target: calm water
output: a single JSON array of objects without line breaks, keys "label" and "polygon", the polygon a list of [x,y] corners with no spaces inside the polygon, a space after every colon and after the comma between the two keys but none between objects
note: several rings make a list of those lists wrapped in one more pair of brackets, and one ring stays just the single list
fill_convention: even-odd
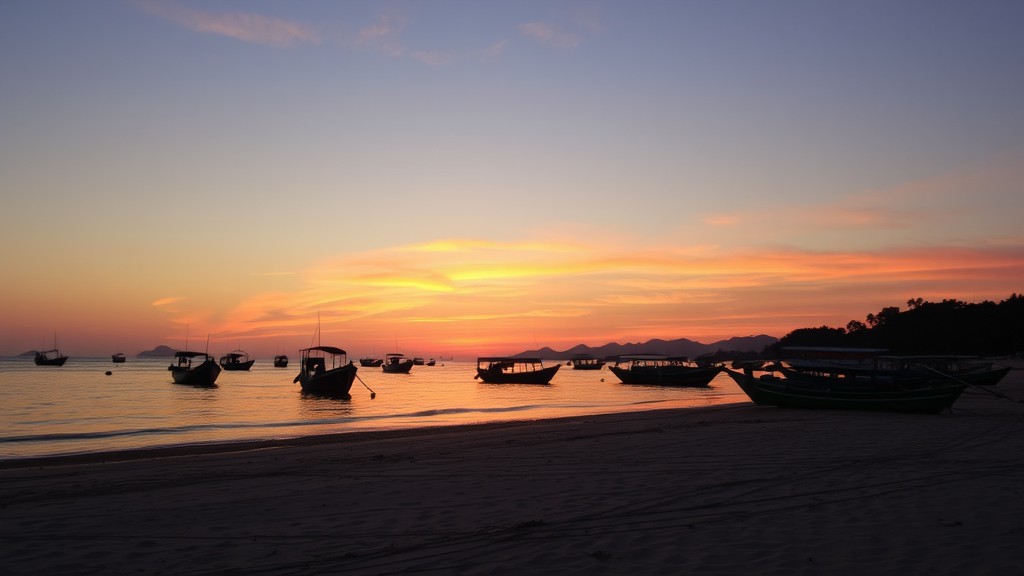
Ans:
[{"label": "calm water", "polygon": [[170,360],[136,360],[115,366],[108,358],[83,359],[72,357],[64,367],[36,367],[31,359],[0,359],[0,459],[145,447],[303,436],[350,431],[396,429],[438,425],[492,422],[743,402],[748,400],[727,375],[720,374],[707,389],[625,386],[606,368],[599,371],[579,371],[563,365],[549,386],[484,384],[474,379],[475,362],[445,362],[433,367],[415,366],[409,375],[383,374],[380,368],[359,368],[358,376],[376,392],[376,398],[356,379],[349,400],[304,396],[292,381],[297,372],[295,357],[288,368],[274,368],[270,359],[258,359],[250,372],[221,372],[216,388],[206,389],[173,384],[167,369]]}]

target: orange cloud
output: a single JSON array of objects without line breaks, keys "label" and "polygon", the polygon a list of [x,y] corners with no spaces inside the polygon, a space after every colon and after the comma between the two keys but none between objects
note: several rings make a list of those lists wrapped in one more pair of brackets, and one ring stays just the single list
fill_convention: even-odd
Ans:
[{"label": "orange cloud", "polygon": [[197,32],[224,36],[252,43],[286,47],[296,42],[320,44],[319,34],[312,27],[289,21],[248,13],[214,13],[190,8],[170,1],[140,0],[135,3],[144,11]]},{"label": "orange cloud", "polygon": [[604,246],[591,242],[579,244],[532,242],[504,243],[463,239],[439,241],[341,257],[301,273],[302,289],[247,299],[228,313],[213,334],[229,339],[306,337],[319,313],[325,330],[357,347],[402,338],[409,347],[460,346],[471,340],[478,352],[502,352],[534,346],[535,338],[549,344],[603,343],[612,340],[683,336],[704,341],[754,333],[782,335],[795,328],[822,324],[839,325],[915,297],[1001,299],[1024,285],[1024,247],[939,247],[870,251],[812,251],[793,249],[732,250],[705,246],[697,248]]}]

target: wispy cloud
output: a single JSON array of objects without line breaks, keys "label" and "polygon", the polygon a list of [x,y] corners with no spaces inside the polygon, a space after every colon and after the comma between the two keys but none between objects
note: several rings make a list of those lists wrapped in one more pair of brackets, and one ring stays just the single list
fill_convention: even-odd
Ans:
[{"label": "wispy cloud", "polygon": [[304,43],[319,44],[321,40],[318,32],[311,26],[282,19],[268,17],[257,14],[241,12],[231,12],[217,13],[187,7],[174,2],[161,0],[137,0],[135,4],[148,13],[197,32],[228,37],[247,42],[275,46],[286,47],[296,43]]},{"label": "wispy cloud", "polygon": [[379,51],[394,56],[401,56],[405,53],[406,49],[401,39],[401,32],[405,25],[405,18],[399,14],[381,14],[375,23],[361,28],[356,35],[353,41],[357,47]]},{"label": "wispy cloud", "polygon": [[152,302],[152,306],[157,307],[161,307],[165,306],[181,301],[184,297],[164,297]]},{"label": "wispy cloud", "polygon": [[584,42],[580,36],[553,23],[540,21],[536,21],[518,25],[517,28],[522,35],[536,40],[542,44],[552,46],[564,48],[575,48]]}]

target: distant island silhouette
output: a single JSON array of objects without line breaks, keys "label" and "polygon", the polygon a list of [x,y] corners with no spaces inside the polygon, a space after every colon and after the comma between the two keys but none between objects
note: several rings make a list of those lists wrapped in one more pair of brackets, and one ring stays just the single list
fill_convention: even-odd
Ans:
[{"label": "distant island silhouette", "polygon": [[766,335],[736,337],[708,344],[698,342],[683,338],[672,340],[654,339],[639,343],[611,343],[596,347],[592,347],[581,344],[562,351],[557,351],[547,347],[525,351],[515,355],[515,357],[534,357],[547,360],[566,359],[576,354],[587,354],[600,358],[610,358],[623,355],[644,354],[654,354],[670,356],[685,356],[690,358],[721,353],[726,353],[733,358],[741,354],[759,353],[778,342],[778,338]]},{"label": "distant island silhouette", "polygon": [[136,355],[136,358],[161,358],[172,357],[178,351],[165,345],[159,345],[153,349],[140,352]]}]

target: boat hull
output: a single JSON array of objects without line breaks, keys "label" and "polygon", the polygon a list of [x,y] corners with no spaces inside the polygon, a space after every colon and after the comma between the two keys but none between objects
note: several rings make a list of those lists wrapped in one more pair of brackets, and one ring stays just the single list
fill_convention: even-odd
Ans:
[{"label": "boat hull", "polygon": [[729,370],[726,371],[755,404],[783,407],[820,409],[855,410],[937,414],[951,407],[966,387],[963,383],[941,383],[905,388],[893,384],[872,386],[867,384],[836,389],[820,383],[772,377],[756,378],[749,372],[742,373]]},{"label": "boat hull", "polygon": [[383,359],[377,358],[361,358],[360,361],[360,365],[364,367],[380,367],[383,363]]},{"label": "boat hull", "polygon": [[172,366],[169,368],[171,372],[173,381],[178,384],[212,387],[216,385],[216,381],[222,369],[211,359],[192,367]]},{"label": "boat hull", "polygon": [[556,365],[536,370],[513,372],[507,372],[477,368],[477,377],[485,383],[536,384],[548,384],[561,366],[556,364]]},{"label": "boat hull", "polygon": [[63,366],[66,362],[68,358],[67,356],[60,356],[52,358],[43,358],[35,357],[35,364],[38,366]]},{"label": "boat hull", "polygon": [[690,387],[707,387],[723,368],[717,366],[709,367],[672,366],[624,368],[619,366],[608,366],[610,370],[625,384]]},{"label": "boat hull", "polygon": [[381,364],[381,367],[384,373],[398,374],[399,373],[409,373],[414,364],[413,360],[406,360],[401,362]]},{"label": "boat hull", "polygon": [[348,364],[313,375],[302,373],[296,378],[300,384],[302,392],[321,395],[338,396],[348,396],[356,375],[357,368],[353,363]]},{"label": "boat hull", "polygon": [[221,366],[224,370],[229,371],[248,371],[253,365],[256,360],[252,359],[244,362],[230,362],[222,363]]}]

